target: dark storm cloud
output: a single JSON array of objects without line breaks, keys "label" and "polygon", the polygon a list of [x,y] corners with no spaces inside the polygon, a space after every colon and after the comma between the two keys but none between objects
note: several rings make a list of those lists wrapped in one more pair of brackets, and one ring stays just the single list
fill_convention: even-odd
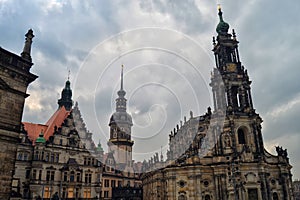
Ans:
[{"label": "dark storm cloud", "polygon": [[196,34],[202,32],[203,34],[203,29],[200,28],[203,27],[209,27],[211,26],[198,8],[195,1],[193,0],[184,0],[186,1],[178,0],[146,0],[141,0],[140,3],[141,8],[145,11],[150,13],[153,12],[159,12],[163,14],[164,15],[168,15],[172,17],[174,21],[176,21],[178,28],[180,27],[186,32],[189,34]]},{"label": "dark storm cloud", "polygon": [[[38,80],[31,84],[28,91],[31,95],[25,102],[24,121],[44,123],[57,108],[57,100],[67,78],[68,69],[71,69],[71,84],[73,88],[74,100],[78,101],[84,119],[96,138],[102,138],[102,145],[106,147],[104,139],[108,136],[108,120],[114,109],[114,101],[118,88],[119,68],[111,70],[100,86],[90,85],[92,75],[86,76],[87,69],[80,70],[92,49],[109,37],[121,31],[150,26],[166,28],[186,33],[202,45],[202,48],[208,52],[208,56],[185,40],[180,40],[168,32],[154,32],[150,34],[159,40],[151,40],[151,35],[145,36],[145,32],[129,37],[112,41],[97,55],[105,57],[102,63],[107,64],[111,59],[105,60],[112,52],[116,55],[124,51],[139,47],[139,45],[164,47],[184,55],[189,55],[189,60],[196,65],[204,78],[177,57],[171,56],[164,52],[144,51],[136,54],[132,53],[113,63],[113,67],[122,65],[135,66],[155,62],[172,66],[194,86],[190,89],[184,80],[180,82],[178,74],[167,73],[166,79],[158,77],[155,81],[167,86],[172,85],[176,88],[175,93],[183,105],[180,109],[171,94],[162,89],[154,92],[140,89],[138,93],[145,92],[144,96],[138,95],[131,97],[132,91],[138,85],[144,83],[147,77],[134,71],[126,79],[125,83],[127,91],[128,107],[137,123],[163,126],[155,118],[162,114],[163,107],[167,115],[167,121],[159,137],[161,144],[153,137],[146,142],[155,144],[157,149],[166,144],[169,132],[190,110],[194,110],[195,115],[201,115],[207,106],[212,106],[208,96],[209,87],[201,87],[209,81],[209,72],[213,65],[211,49],[211,38],[215,34],[215,27],[218,22],[216,3],[209,0],[193,1],[150,0],[140,1],[78,1],[38,0],[34,1],[0,0],[0,46],[19,54],[22,50],[24,43],[24,35],[29,28],[33,29],[36,36],[33,43],[32,54],[34,65],[31,71],[40,76]],[[279,144],[289,149],[291,162],[296,166],[300,166],[300,150],[295,141],[300,142],[299,127],[300,100],[299,63],[300,28],[297,24],[300,20],[300,4],[295,0],[288,1],[256,0],[242,1],[229,0],[221,2],[225,21],[236,30],[240,46],[241,61],[247,68],[252,82],[252,93],[256,110],[264,118],[263,131],[266,146],[270,148]],[[152,151],[148,144],[136,142],[133,149],[138,152]],[[190,101],[193,89],[203,105],[198,109],[195,102]],[[96,92],[81,94],[83,87],[96,88]],[[98,74],[97,61],[89,72]],[[143,131],[137,126],[133,129],[151,135],[151,130]],[[79,86],[76,82],[75,76],[83,76]],[[142,70],[147,74],[151,74],[152,70],[148,67]],[[300,174],[294,169],[294,178],[299,178]],[[96,127],[98,122],[103,130]],[[185,90],[191,93],[184,95]],[[149,75],[148,79],[156,78]],[[160,102],[160,106],[153,106]],[[138,132],[133,133],[139,137]]]}]

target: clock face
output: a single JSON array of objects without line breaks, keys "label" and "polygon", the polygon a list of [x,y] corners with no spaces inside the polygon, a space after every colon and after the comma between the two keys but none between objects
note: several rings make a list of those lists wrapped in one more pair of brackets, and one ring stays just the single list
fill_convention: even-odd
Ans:
[{"label": "clock face", "polygon": [[237,69],[236,64],[232,63],[229,63],[225,66],[227,67],[227,71],[232,72],[236,72]]}]

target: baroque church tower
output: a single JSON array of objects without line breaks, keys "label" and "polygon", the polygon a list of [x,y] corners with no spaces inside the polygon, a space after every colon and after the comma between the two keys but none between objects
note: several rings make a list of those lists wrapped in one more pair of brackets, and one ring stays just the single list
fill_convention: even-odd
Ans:
[{"label": "baroque church tower", "polygon": [[234,148],[234,153],[236,154],[246,150],[253,152],[253,155],[257,158],[261,157],[264,150],[261,129],[262,120],[253,107],[251,92],[251,83],[247,71],[241,63],[238,48],[238,43],[234,29],[231,34],[228,33],[229,25],[223,19],[221,8],[219,8],[219,14],[220,21],[216,29],[218,34],[216,40],[213,36],[213,50],[215,58],[216,66],[213,71],[210,85],[212,88],[214,107],[214,112],[226,116],[226,121],[229,122],[228,127],[231,133],[230,135],[222,134],[220,139],[221,143],[217,146],[215,154],[218,155],[224,153],[224,146],[226,142],[231,144]]},{"label": "baroque church tower", "polygon": [[134,143],[131,139],[131,129],[133,125],[131,115],[127,113],[126,108],[126,104],[127,100],[125,97],[126,93],[123,87],[123,66],[122,64],[121,75],[121,84],[120,89],[117,94],[118,94],[118,98],[116,100],[116,112],[112,114],[109,124],[110,128],[110,138],[108,144],[110,153],[113,153],[116,164],[123,169],[132,167],[132,147]]},{"label": "baroque church tower", "polygon": [[204,115],[195,117],[191,111],[189,120],[184,119],[184,124],[175,128],[169,136],[169,148],[166,162],[161,162],[154,158],[143,162],[143,169],[147,172],[142,175],[143,189],[143,196],[145,200],[168,199],[184,200],[188,199],[201,200],[276,200],[280,199],[293,200],[291,165],[290,166],[287,150],[276,146],[277,155],[270,154],[264,147],[262,135],[262,120],[253,107],[251,92],[251,83],[247,71],[242,64],[239,57],[238,44],[234,30],[228,34],[229,26],[223,19],[221,8],[218,9],[219,21],[216,29],[217,37],[213,39],[213,50],[215,58],[215,66],[211,75],[211,83],[213,98],[213,110],[209,107]]}]

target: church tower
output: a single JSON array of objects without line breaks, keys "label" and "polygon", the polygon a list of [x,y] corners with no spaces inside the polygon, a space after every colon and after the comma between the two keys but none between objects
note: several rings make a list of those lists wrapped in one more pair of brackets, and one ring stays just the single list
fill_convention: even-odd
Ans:
[{"label": "church tower", "polygon": [[[214,112],[225,116],[230,124],[229,126],[231,130],[231,140],[229,141],[228,137],[226,138],[234,147],[235,153],[240,152],[246,149],[253,152],[256,157],[260,157],[264,150],[261,131],[261,126],[262,120],[253,107],[251,92],[251,83],[247,71],[242,64],[240,60],[238,48],[238,43],[234,29],[232,30],[232,34],[228,33],[229,28],[229,24],[224,21],[222,12],[220,7],[218,8],[219,22],[216,29],[217,37],[213,37],[213,51],[214,53],[216,66],[213,71],[210,85],[212,88],[214,107]],[[219,153],[225,151],[220,149],[222,145],[219,145]]]},{"label": "church tower", "polygon": [[58,100],[58,103],[60,109],[63,105],[64,106],[66,110],[70,111],[71,110],[73,105],[72,96],[72,90],[71,90],[69,78],[68,79],[65,84],[65,88],[62,91],[61,95],[61,99]]},{"label": "church tower", "polygon": [[116,112],[111,116],[109,124],[110,128],[110,138],[108,144],[110,153],[112,151],[117,165],[129,167],[132,167],[132,147],[134,143],[131,139],[131,129],[133,124],[132,121],[132,117],[127,113],[126,108],[126,104],[127,100],[125,97],[126,93],[123,87],[123,66],[122,64],[121,75],[121,84],[120,89],[117,94],[118,94],[118,98],[116,100]]},{"label": "church tower", "polygon": [[248,76],[247,71],[242,65],[240,61],[239,53],[238,48],[238,43],[234,29],[231,34],[228,33],[229,25],[228,23],[224,22],[221,9],[220,7],[218,13],[220,20],[219,24],[217,26],[216,30],[218,34],[217,39],[213,38],[213,44],[214,46],[213,51],[215,56],[216,68],[214,69],[211,86],[213,91],[214,107],[216,111],[221,110],[225,111],[229,114],[234,114],[243,115],[247,114],[254,113],[250,87],[251,82]]}]

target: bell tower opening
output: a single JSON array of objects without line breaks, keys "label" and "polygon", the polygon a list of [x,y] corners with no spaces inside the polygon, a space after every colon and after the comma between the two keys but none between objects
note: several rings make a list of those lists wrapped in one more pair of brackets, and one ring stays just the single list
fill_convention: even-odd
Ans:
[{"label": "bell tower opening", "polygon": [[238,143],[241,144],[246,144],[245,131],[244,130],[240,128],[239,130],[238,128]]}]

